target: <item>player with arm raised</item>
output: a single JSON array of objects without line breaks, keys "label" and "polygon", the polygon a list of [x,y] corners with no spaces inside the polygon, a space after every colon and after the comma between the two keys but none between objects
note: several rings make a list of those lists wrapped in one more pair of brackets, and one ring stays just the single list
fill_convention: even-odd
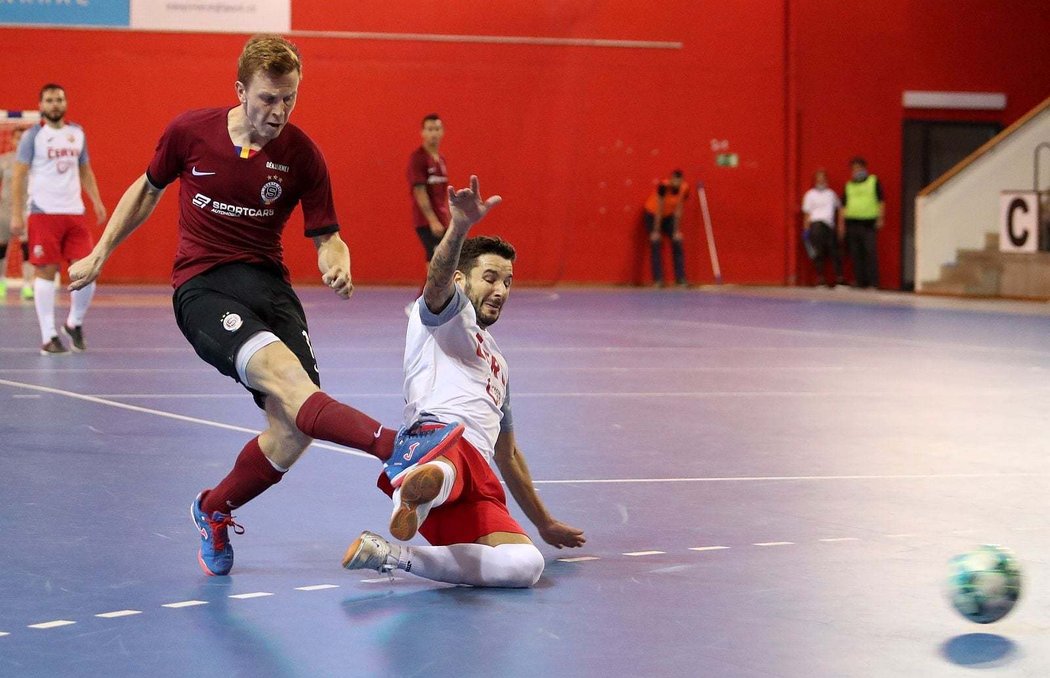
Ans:
[{"label": "player with arm raised", "polygon": [[497,195],[481,201],[477,178],[472,176],[470,189],[449,190],[452,220],[431,261],[424,291],[410,314],[404,362],[405,421],[410,432],[430,421],[461,422],[465,430],[461,438],[444,451],[426,451],[400,439],[377,484],[394,500],[389,532],[397,539],[408,540],[418,531],[431,546],[393,545],[375,533],[364,531],[346,552],[343,563],[346,569],[404,570],[435,581],[493,587],[529,587],[536,583],[544,568],[544,558],[507,509],[505,493],[489,462],[493,459],[514,498],[545,541],[556,547],[577,547],[585,543],[583,532],[552,517],[535,491],[526,461],[517,445],[513,428],[507,363],[488,328],[498,320],[511,290],[515,249],[500,238],[480,236],[467,239],[468,230],[501,201]]},{"label": "player with arm raised", "polygon": [[[166,186],[179,179],[179,237],[173,273],[173,303],[178,326],[201,358],[245,387],[265,413],[267,428],[243,447],[231,471],[216,486],[197,495],[190,512],[202,540],[197,560],[207,575],[226,575],[234,563],[227,529],[243,532],[230,513],[278,482],[316,437],[359,449],[385,461],[390,455],[396,434],[368,416],[329,397],[322,390],[302,305],[290,284],[281,246],[281,233],[295,205],[302,205],[305,235],[315,241],[322,281],[344,300],[352,293],[349,249],[339,235],[328,171],[320,151],[303,131],[288,122],[296,101],[302,70],[298,48],[278,35],[259,35],[248,40],[239,59],[235,89],[240,105],[192,111],[178,116],[164,132],[147,171],[126,190],[95,249],[70,269],[71,289],[79,289],[95,280],[115,248],[151,215]],[[401,436],[421,450],[448,443],[457,437],[456,426],[432,426],[417,436]]]}]

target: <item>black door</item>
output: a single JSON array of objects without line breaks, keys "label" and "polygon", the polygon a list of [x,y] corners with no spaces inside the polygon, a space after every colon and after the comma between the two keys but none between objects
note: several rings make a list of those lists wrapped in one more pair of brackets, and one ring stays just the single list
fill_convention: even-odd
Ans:
[{"label": "black door", "polygon": [[915,285],[915,199],[919,191],[931,183],[998,133],[1002,128],[998,123],[946,121],[905,120],[903,129],[901,227],[901,289],[911,291]]}]

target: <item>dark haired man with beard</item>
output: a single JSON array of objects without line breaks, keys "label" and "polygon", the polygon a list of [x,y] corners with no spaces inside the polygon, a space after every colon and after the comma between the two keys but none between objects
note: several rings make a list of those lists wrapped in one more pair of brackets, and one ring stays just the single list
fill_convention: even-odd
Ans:
[{"label": "dark haired man with beard", "polygon": [[[33,295],[42,341],[40,353],[46,356],[66,355],[69,351],[59,338],[55,322],[56,276],[62,263],[72,264],[88,255],[93,245],[92,236],[86,222],[82,191],[91,199],[98,224],[105,223],[106,213],[90,163],[84,131],[80,126],[66,121],[67,101],[64,87],[50,82],[41,88],[39,104],[42,124],[28,129],[19,144],[12,173],[11,190],[12,201],[10,231],[13,236],[22,237],[28,228],[29,261],[35,268]],[[94,283],[77,289],[70,294],[70,311],[61,329],[70,339],[74,351],[80,352],[86,349],[82,326],[95,290]]]},{"label": "dark haired man with beard", "polygon": [[544,570],[543,556],[508,511],[505,493],[489,462],[494,461],[514,498],[546,542],[558,548],[581,546],[585,541],[582,531],[552,518],[534,489],[527,464],[516,443],[511,412],[508,365],[489,329],[499,318],[510,293],[515,249],[500,238],[482,236],[466,239],[469,229],[502,200],[497,195],[481,201],[477,178],[472,176],[470,189],[448,190],[452,220],[431,261],[423,293],[410,314],[404,362],[405,423],[421,424],[432,420],[463,424],[463,436],[442,451],[399,446],[379,479],[379,487],[394,500],[389,533],[405,542],[419,532],[431,546],[394,545],[373,532],[365,531],[349,546],[342,563],[346,569],[403,570],[434,581],[490,587],[531,587]]}]

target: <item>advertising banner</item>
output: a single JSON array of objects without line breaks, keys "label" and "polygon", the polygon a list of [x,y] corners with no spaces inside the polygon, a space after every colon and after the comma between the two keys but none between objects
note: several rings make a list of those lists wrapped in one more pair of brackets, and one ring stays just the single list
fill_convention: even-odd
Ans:
[{"label": "advertising banner", "polygon": [[129,0],[0,0],[0,25],[44,25],[126,27],[129,23]]},{"label": "advertising banner", "polygon": [[290,31],[291,19],[290,0],[130,0],[130,26],[137,30],[171,30],[197,32],[223,32],[246,33],[269,32],[283,33]]}]

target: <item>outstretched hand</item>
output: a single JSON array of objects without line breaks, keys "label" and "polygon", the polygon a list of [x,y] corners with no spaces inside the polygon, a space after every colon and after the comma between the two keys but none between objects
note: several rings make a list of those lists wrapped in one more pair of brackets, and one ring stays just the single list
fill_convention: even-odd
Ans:
[{"label": "outstretched hand", "polygon": [[545,542],[559,549],[563,547],[574,548],[582,546],[586,541],[583,531],[556,520],[552,520],[550,524],[538,528],[541,536]]},{"label": "outstretched hand", "polygon": [[470,187],[456,190],[450,185],[448,189],[448,194],[453,224],[461,226],[469,227],[481,220],[490,209],[502,201],[501,196],[491,196],[482,202],[477,175],[471,175],[470,180]]}]

